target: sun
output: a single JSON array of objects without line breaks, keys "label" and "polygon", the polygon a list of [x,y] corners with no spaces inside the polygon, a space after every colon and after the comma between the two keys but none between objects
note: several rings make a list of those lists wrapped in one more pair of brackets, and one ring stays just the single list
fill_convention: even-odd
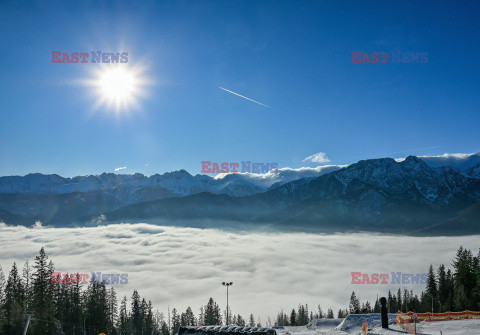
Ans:
[{"label": "sun", "polygon": [[95,103],[93,107],[93,111],[100,110],[107,112],[115,112],[118,116],[140,109],[140,99],[147,97],[147,86],[152,85],[152,80],[147,78],[145,74],[146,68],[126,66],[120,63],[117,67],[112,64],[106,64],[93,72],[91,79],[87,81],[87,85],[93,88],[94,99]]},{"label": "sun", "polygon": [[117,67],[115,68],[109,68],[99,73],[96,85],[97,87],[99,98],[99,105],[103,105],[110,109],[114,109],[118,112],[130,109],[138,97],[138,93],[140,82],[135,73],[123,68]]},{"label": "sun", "polygon": [[106,99],[116,105],[120,105],[124,104],[131,99],[135,92],[135,78],[132,74],[125,70],[121,69],[114,69],[106,71],[101,77],[100,80],[100,86],[102,90],[102,93]]}]

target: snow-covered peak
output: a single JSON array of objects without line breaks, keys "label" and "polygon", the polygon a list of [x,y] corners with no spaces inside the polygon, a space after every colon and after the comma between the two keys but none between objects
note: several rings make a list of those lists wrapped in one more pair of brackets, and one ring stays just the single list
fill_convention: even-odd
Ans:
[{"label": "snow-covered peak", "polygon": [[480,163],[480,153],[473,153],[469,154],[463,153],[452,153],[454,154],[444,153],[446,154],[435,156],[420,156],[418,157],[431,167],[438,168],[436,167],[447,166],[454,167],[460,171],[464,172],[470,169],[477,164]]},{"label": "snow-covered peak", "polygon": [[219,180],[234,181],[238,183],[250,183],[266,189],[274,185],[278,186],[285,183],[304,178],[308,178],[317,177],[340,169],[347,166],[345,165],[327,165],[323,166],[319,166],[314,168],[308,167],[304,167],[296,169],[290,168],[289,167],[272,170],[264,174],[245,173],[227,174],[219,174],[213,178]]},{"label": "snow-covered peak", "polygon": [[303,168],[297,169],[285,168],[273,170],[266,174],[241,173],[231,174],[221,174],[216,176],[200,175],[193,176],[184,169],[161,174],[157,174],[147,177],[140,173],[132,174],[125,174],[103,173],[99,175],[91,175],[66,178],[56,175],[46,175],[38,173],[28,175],[23,177],[19,176],[0,177],[0,193],[63,194],[77,192],[85,192],[115,189],[129,187],[131,192],[146,187],[162,188],[170,191],[174,194],[183,195],[205,192],[228,194],[232,196],[243,196],[263,192],[273,185],[279,185],[302,178],[315,177],[337,170],[342,167],[330,165],[313,168]]},{"label": "snow-covered peak", "polygon": [[[445,154],[447,155],[423,157],[410,156],[403,159],[386,158],[363,160],[349,166],[329,165],[316,167],[288,168],[283,168],[272,170],[264,174],[244,173],[209,175],[198,175],[193,176],[185,170],[181,170],[152,175],[148,177],[140,173],[128,174],[103,173],[99,175],[78,176],[71,178],[64,178],[58,175],[46,175],[37,173],[21,176],[0,177],[0,193],[64,194],[68,193],[113,190],[121,187],[129,192],[135,192],[145,187],[168,190],[174,195],[186,195],[205,192],[235,196],[243,196],[263,192],[300,179],[309,180],[327,174],[335,172],[336,179],[344,185],[348,185],[355,179],[395,192],[402,192],[413,182],[423,194],[438,194],[432,190],[437,188],[434,184],[438,182],[439,175],[446,175],[440,168],[450,167],[472,177],[479,178],[480,174],[480,154]],[[457,177],[448,179],[452,183]]]}]

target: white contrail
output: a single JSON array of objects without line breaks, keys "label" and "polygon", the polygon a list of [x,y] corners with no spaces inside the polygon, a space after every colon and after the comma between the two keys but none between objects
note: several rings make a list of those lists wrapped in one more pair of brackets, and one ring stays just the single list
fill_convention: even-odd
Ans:
[{"label": "white contrail", "polygon": [[221,89],[228,92],[243,98],[258,104],[268,108],[272,108],[272,107],[259,102],[244,96],[237,93],[229,90],[222,87],[218,87]]}]

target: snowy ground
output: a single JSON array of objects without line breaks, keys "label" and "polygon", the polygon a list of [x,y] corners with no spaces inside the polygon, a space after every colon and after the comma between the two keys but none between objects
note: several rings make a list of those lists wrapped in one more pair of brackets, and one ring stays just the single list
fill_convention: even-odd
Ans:
[{"label": "snowy ground", "polygon": [[[450,321],[430,322],[423,322],[417,325],[417,334],[420,335],[480,335],[480,319],[475,320],[454,320]],[[389,330],[380,329],[375,329],[367,334],[400,334],[405,333],[396,325],[392,325]]]},{"label": "snowy ground", "polygon": [[[350,334],[354,335],[361,334],[361,326],[365,318],[367,320],[368,334],[376,334],[391,335],[406,334],[403,330],[396,325],[393,318],[394,314],[389,315],[389,329],[381,329],[379,314],[369,314],[367,315],[351,315],[343,320],[336,319],[323,323],[319,322],[316,328],[311,327],[310,329],[297,327],[294,327],[298,329],[286,329],[293,335],[345,335]],[[480,335],[480,319],[475,320],[458,320],[435,322],[424,322],[417,324],[417,335]],[[329,329],[325,329],[331,326],[334,326]]]},{"label": "snowy ground", "polygon": [[456,320],[439,322],[421,323],[417,326],[417,334],[440,334],[447,335],[467,334],[470,335],[480,335],[480,319],[468,320]]}]

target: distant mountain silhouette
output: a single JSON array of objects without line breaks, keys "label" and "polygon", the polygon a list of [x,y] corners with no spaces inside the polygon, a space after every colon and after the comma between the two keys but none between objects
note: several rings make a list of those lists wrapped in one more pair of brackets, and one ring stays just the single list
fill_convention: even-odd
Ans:
[{"label": "distant mountain silhouette", "polygon": [[419,234],[465,234],[480,233],[480,181],[478,177],[479,163],[475,163],[476,158],[467,157],[471,162],[461,164],[465,170],[461,171],[451,166],[438,166],[418,157],[410,156],[402,160],[387,158],[364,160],[343,168],[337,167],[309,172],[308,177],[291,169],[288,173],[267,176],[268,182],[255,176],[237,174],[214,178],[202,175],[193,176],[184,170],[148,177],[139,174],[129,175],[104,174],[97,176],[65,178],[55,175],[30,174],[24,177],[0,177],[0,220],[8,224],[32,225],[38,219],[45,225],[64,226],[96,224],[100,222],[109,222],[157,219],[228,221],[270,225],[284,229],[313,230],[328,232],[353,231],[370,231]]}]

